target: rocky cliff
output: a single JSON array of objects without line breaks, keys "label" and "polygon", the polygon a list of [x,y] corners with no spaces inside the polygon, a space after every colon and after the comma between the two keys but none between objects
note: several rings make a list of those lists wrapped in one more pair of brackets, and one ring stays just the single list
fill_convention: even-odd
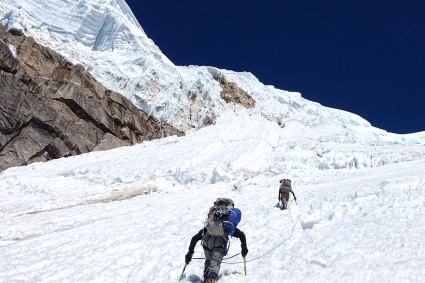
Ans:
[{"label": "rocky cliff", "polygon": [[98,82],[94,78],[82,65],[73,65],[56,52],[35,42],[33,38],[27,37],[17,30],[8,30],[0,26],[0,171],[13,166],[25,165],[33,162],[49,160],[99,150],[111,149],[116,147],[135,144],[142,141],[173,135],[184,135],[180,131],[167,124],[162,124],[138,109],[127,99],[118,93],[107,89]]}]

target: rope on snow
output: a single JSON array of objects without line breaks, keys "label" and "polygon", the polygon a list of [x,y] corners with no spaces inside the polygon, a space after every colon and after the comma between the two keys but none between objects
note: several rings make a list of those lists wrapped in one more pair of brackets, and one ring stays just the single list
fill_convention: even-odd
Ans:
[{"label": "rope on snow", "polygon": [[[268,251],[264,254],[260,256],[250,260],[246,260],[246,262],[252,262],[264,257],[282,245],[290,239],[292,238],[294,230],[296,226],[299,221],[299,219],[297,219],[297,220],[294,224],[292,228],[291,233],[288,238],[287,238],[283,241]],[[231,262],[224,262],[224,261],[221,263],[228,264],[236,264],[245,263],[243,262],[235,262],[229,263]],[[229,259],[230,258],[226,258],[225,260]]]}]

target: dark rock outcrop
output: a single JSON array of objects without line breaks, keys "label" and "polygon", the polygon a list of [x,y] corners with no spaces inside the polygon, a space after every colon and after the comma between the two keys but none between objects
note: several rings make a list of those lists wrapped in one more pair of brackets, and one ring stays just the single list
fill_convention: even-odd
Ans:
[{"label": "dark rock outcrop", "polygon": [[38,44],[33,38],[25,37],[22,33],[8,32],[4,27],[0,27],[0,171],[10,167],[23,165],[38,161],[44,161],[99,150],[104,150],[127,145],[132,145],[142,141],[173,135],[184,135],[180,131],[167,124],[161,124],[137,108],[127,99],[120,94],[107,89],[94,79],[81,64],[73,65],[62,56],[51,49]]},{"label": "dark rock outcrop", "polygon": [[224,78],[217,78],[216,80],[218,81],[222,89],[220,93],[221,98],[225,100],[228,103],[235,103],[241,105],[246,108],[254,108],[255,106],[255,100],[245,91],[236,85],[235,83],[226,81]]}]

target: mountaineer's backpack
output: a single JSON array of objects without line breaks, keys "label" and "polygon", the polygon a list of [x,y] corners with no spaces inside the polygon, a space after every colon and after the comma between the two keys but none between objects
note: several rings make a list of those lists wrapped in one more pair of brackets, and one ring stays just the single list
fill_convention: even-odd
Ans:
[{"label": "mountaineer's backpack", "polygon": [[291,180],[289,179],[284,179],[280,180],[280,185],[281,183],[279,190],[280,194],[282,192],[288,193],[292,191],[291,182]]},{"label": "mountaineer's backpack", "polygon": [[210,208],[206,222],[205,228],[206,228],[209,235],[214,236],[218,236],[225,237],[233,235],[237,226],[241,219],[241,212],[238,208],[234,208],[234,203],[231,199],[223,198],[218,198],[214,203],[214,205]]}]

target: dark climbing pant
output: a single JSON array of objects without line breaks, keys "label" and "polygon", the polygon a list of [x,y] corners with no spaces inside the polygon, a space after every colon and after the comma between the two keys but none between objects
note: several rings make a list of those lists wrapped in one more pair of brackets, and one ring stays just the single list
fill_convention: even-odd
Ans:
[{"label": "dark climbing pant", "polygon": [[206,278],[217,279],[219,272],[222,260],[224,256],[224,248],[219,247],[221,248],[215,248],[211,251],[204,249],[205,257],[206,258],[204,266],[204,277]]},{"label": "dark climbing pant", "polygon": [[289,198],[289,192],[281,192],[280,197],[282,204],[282,209],[287,209],[287,205]]},{"label": "dark climbing pant", "polygon": [[202,243],[204,250],[205,258],[206,258],[204,266],[204,277],[206,278],[217,279],[219,272],[221,263],[224,256],[226,241],[223,237],[212,236],[207,233],[203,238]]}]

